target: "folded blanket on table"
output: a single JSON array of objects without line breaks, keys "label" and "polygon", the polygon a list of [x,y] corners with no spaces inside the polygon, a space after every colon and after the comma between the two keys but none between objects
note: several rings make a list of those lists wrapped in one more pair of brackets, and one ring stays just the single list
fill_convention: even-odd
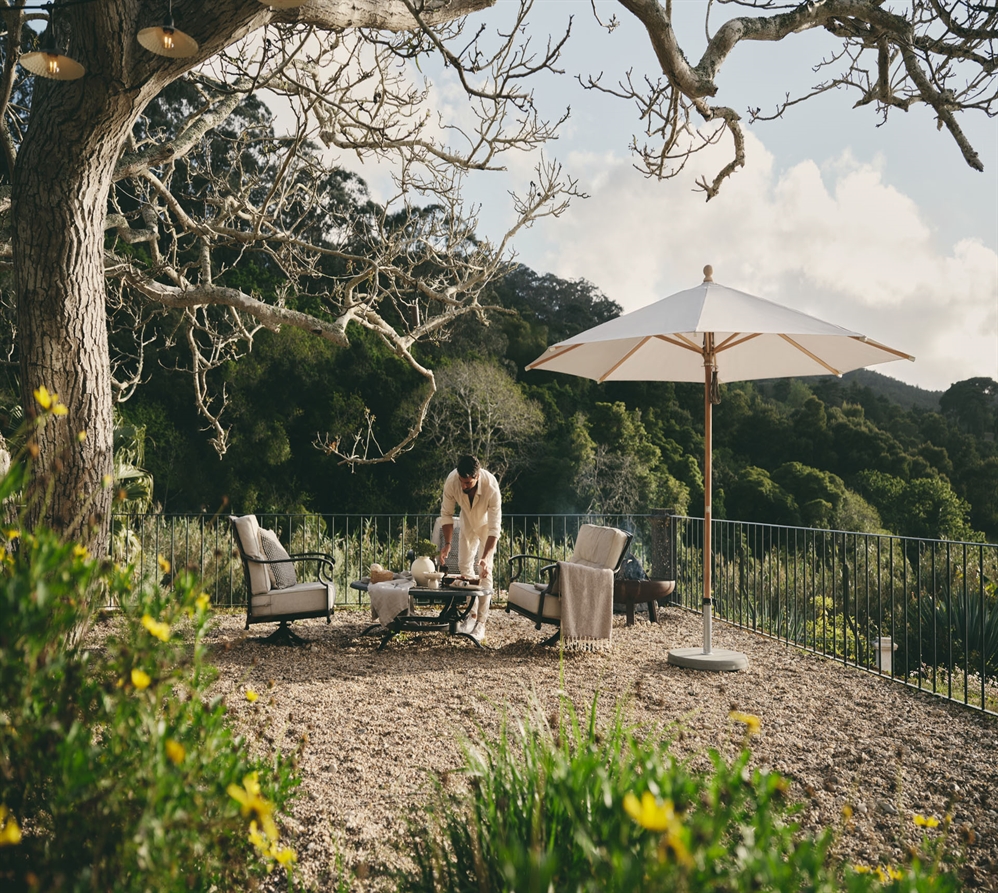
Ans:
[{"label": "folded blanket on table", "polygon": [[409,598],[408,591],[413,585],[413,581],[409,579],[397,579],[389,581],[369,584],[367,591],[370,598],[373,618],[386,627],[401,613],[409,608]]},{"label": "folded blanket on table", "polygon": [[594,568],[571,562],[559,561],[558,589],[561,595],[561,636],[564,647],[569,650],[604,651],[609,650],[612,630],[613,594],[613,571],[605,568]]}]

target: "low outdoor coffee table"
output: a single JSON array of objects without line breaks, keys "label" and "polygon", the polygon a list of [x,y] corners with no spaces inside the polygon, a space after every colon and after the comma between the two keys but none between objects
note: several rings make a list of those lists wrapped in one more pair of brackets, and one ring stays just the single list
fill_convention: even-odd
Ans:
[{"label": "low outdoor coffee table", "polygon": [[[401,613],[385,626],[380,623],[373,623],[363,631],[362,635],[368,635],[377,630],[382,630],[382,639],[377,650],[382,650],[400,632],[445,632],[449,635],[463,637],[474,643],[477,648],[484,649],[482,643],[469,633],[458,631],[458,625],[469,616],[479,596],[491,595],[491,589],[443,586],[436,589],[414,586],[408,590],[411,609]],[[366,591],[368,586],[361,581],[355,581],[350,587]],[[416,613],[419,608],[437,609],[435,613]]]}]

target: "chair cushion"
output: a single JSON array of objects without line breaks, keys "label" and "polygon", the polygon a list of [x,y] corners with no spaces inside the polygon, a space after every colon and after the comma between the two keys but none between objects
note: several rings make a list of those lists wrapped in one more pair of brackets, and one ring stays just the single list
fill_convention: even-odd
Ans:
[{"label": "chair cushion", "polygon": [[615,528],[591,525],[583,525],[579,531],[573,554],[569,560],[573,563],[589,567],[615,569],[621,557],[628,537],[626,532]]},{"label": "chair cushion", "polygon": [[274,532],[261,527],[259,532],[261,545],[268,560],[283,562],[279,564],[267,565],[273,589],[284,589],[295,585],[297,581],[295,570],[289,555]]},{"label": "chair cushion", "polygon": [[252,601],[252,615],[254,620],[264,617],[279,617],[289,615],[311,613],[318,614],[332,608],[332,587],[320,582],[300,583],[284,589],[275,589],[261,595],[254,595]]},{"label": "chair cushion", "polygon": [[[508,602],[536,615],[537,610],[540,599],[540,594],[533,584],[514,582],[509,585],[507,598]],[[544,597],[544,601],[542,617],[548,619],[561,619],[561,597],[549,594]]]},{"label": "chair cushion", "polygon": [[[243,551],[247,558],[251,558],[261,561],[268,559],[260,543],[260,529],[255,515],[251,514],[231,519]],[[257,564],[252,561],[247,561],[249,577],[249,586],[252,596],[263,595],[269,592],[271,588],[271,580],[266,565]]]}]

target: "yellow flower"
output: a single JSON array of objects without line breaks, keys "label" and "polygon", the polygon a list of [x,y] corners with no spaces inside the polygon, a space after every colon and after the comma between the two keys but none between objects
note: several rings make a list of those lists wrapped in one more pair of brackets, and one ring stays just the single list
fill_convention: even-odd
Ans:
[{"label": "yellow flower", "polygon": [[625,811],[641,826],[652,831],[666,831],[675,819],[674,808],[671,799],[660,805],[650,791],[645,791],[640,802],[631,791],[626,794],[623,803]]},{"label": "yellow flower", "polygon": [[157,557],[158,564],[160,569],[163,574],[169,574],[171,567],[170,563],[165,557],[160,554]]},{"label": "yellow flower", "polygon": [[939,823],[938,819],[931,817],[926,817],[919,814],[914,815],[914,824],[917,826],[929,828],[934,828],[938,827]]},{"label": "yellow flower", "polygon": [[151,684],[151,677],[141,669],[135,668],[131,672],[131,680],[134,687],[139,690],[143,690]]},{"label": "yellow flower", "polygon": [[210,598],[207,593],[202,593],[195,601],[196,608],[200,611],[206,611],[210,605]]},{"label": "yellow flower", "polygon": [[149,614],[145,614],[142,618],[141,623],[150,634],[164,642],[168,641],[170,634],[170,628],[169,624],[153,619]]},{"label": "yellow flower", "polygon": [[85,558],[89,557],[89,553],[86,547],[79,544],[75,544],[73,548],[73,557],[86,559]]},{"label": "yellow flower", "polygon": [[232,798],[239,802],[242,815],[248,817],[253,816],[254,820],[251,824],[251,835],[257,820],[262,824],[264,833],[272,840],[276,841],[278,837],[277,827],[273,819],[273,805],[268,801],[260,796],[260,789],[257,772],[253,772],[244,777],[243,788],[231,783],[226,790]]},{"label": "yellow flower", "polygon": [[842,814],[843,818],[847,821],[852,818],[853,814],[853,809],[850,804],[845,804],[842,808]]},{"label": "yellow flower", "polygon": [[20,537],[21,533],[19,529],[14,528],[10,528],[5,531],[5,535],[8,540],[14,540]]},{"label": "yellow flower", "polygon": [[887,870],[888,876],[891,880],[901,880],[904,876],[903,872],[899,869],[892,866],[889,866]]},{"label": "yellow flower", "polygon": [[[296,860],[296,855],[293,849],[286,847],[279,847],[276,838],[269,838],[266,831],[262,834],[256,821],[252,820],[249,827],[248,839],[260,852],[265,858],[273,860],[285,867]],[[275,836],[277,832],[275,826],[274,830]]]},{"label": "yellow flower", "polygon": [[165,748],[167,756],[175,765],[179,765],[184,759],[186,755],[186,750],[182,744],[172,739],[167,739],[165,743]]},{"label": "yellow flower", "polygon": [[47,388],[43,385],[33,392],[36,401],[43,409],[47,410],[51,409],[54,399],[57,399],[57,395],[50,394]]},{"label": "yellow flower", "polygon": [[87,434],[85,430],[78,431],[77,438],[78,442],[82,443],[87,439]]},{"label": "yellow flower", "polygon": [[104,475],[101,482],[103,487],[110,487],[113,482],[113,477],[110,475]]},{"label": "yellow flower", "polygon": [[256,820],[250,822],[248,838],[250,842],[261,851],[266,852],[268,844],[265,836],[260,833]]},{"label": "yellow flower", "polygon": [[66,415],[69,411],[63,404],[59,402],[57,394],[49,392],[45,386],[41,386],[33,392],[35,398],[42,409],[49,411],[58,416]]},{"label": "yellow flower", "polygon": [[21,830],[15,818],[9,814],[9,811],[5,804],[0,804],[0,847],[20,844],[22,837]]},{"label": "yellow flower", "polygon": [[730,711],[729,718],[737,722],[743,723],[746,727],[746,731],[749,736],[758,734],[761,728],[761,722],[758,716],[738,711]]},{"label": "yellow flower", "polygon": [[251,689],[246,689],[245,694],[246,700],[252,703],[256,701],[259,696],[255,691]]},{"label": "yellow flower", "polygon": [[659,804],[651,791],[644,791],[640,802],[631,791],[626,794],[623,803],[624,809],[636,823],[651,831],[663,832],[660,851],[662,855],[667,847],[672,849],[678,861],[683,865],[692,866],[693,862],[683,837],[683,826],[680,818],[676,815],[673,803],[670,798]]}]

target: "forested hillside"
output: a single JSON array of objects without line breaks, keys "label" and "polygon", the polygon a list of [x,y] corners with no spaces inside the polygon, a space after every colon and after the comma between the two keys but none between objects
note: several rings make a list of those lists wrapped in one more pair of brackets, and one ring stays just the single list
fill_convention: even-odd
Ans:
[{"label": "forested hillside", "polygon": [[[153,475],[152,504],[167,512],[288,511],[387,513],[436,511],[443,478],[461,453],[473,452],[502,479],[508,512],[645,512],[662,506],[693,515],[702,514],[703,405],[700,384],[594,382],[565,375],[523,371],[548,345],[619,314],[620,308],[589,282],[564,280],[520,266],[490,285],[480,312],[466,314],[412,342],[412,356],[434,372],[438,388],[414,445],[391,463],[346,466],[336,455],[371,454],[405,439],[429,385],[375,330],[350,323],[346,348],[297,327],[251,332],[252,351],[223,340],[195,355],[188,342],[202,334],[182,312],[158,309],[121,318],[121,306],[109,297],[111,345],[121,376],[116,472],[121,490],[143,507],[141,467]],[[714,418],[714,515],[719,518],[936,537],[998,539],[998,382],[984,377],[956,383],[943,394],[922,391],[870,370],[843,377],[724,384]],[[295,288],[267,252],[235,252],[216,282],[283,301],[285,306],[324,319],[329,312],[303,281]],[[2,385],[4,437],[14,437],[20,421],[16,330],[10,313],[1,315],[7,375]],[[352,174],[330,172],[326,192],[347,219],[363,221],[373,212],[365,184]],[[402,334],[420,325],[420,305],[403,293],[384,319]],[[203,365],[192,388],[192,356]],[[146,257],[141,243],[132,249],[137,263]],[[205,316],[205,332],[222,319]]]},{"label": "forested hillside", "polygon": [[[567,281],[520,267],[493,288],[494,309],[481,318],[464,318],[440,339],[420,346],[420,360],[435,369],[439,388],[428,421],[414,448],[393,463],[348,469],[315,445],[325,439],[345,436],[364,422],[365,405],[374,413],[376,435],[389,440],[407,429],[422,381],[363,332],[352,333],[354,347],[340,350],[294,329],[258,333],[252,353],[224,369],[231,446],[220,460],[201,429],[186,379],[168,371],[168,351],[121,413],[127,420],[145,428],[145,464],[155,477],[155,502],[167,511],[214,511],[223,506],[240,511],[419,512],[436,510],[441,481],[459,453],[473,451],[502,476],[509,512],[642,511],[664,506],[695,515],[702,513],[702,390],[699,385],[656,383],[605,383],[523,369],[550,343],[616,315],[620,309],[589,282]],[[940,407],[937,412],[892,401],[880,383],[918,390],[868,372],[865,377],[724,384],[714,423],[715,513],[717,517],[870,531],[884,529],[912,536],[998,539],[998,454],[995,437],[998,383],[984,378],[958,383],[942,395],[919,392]]]}]

